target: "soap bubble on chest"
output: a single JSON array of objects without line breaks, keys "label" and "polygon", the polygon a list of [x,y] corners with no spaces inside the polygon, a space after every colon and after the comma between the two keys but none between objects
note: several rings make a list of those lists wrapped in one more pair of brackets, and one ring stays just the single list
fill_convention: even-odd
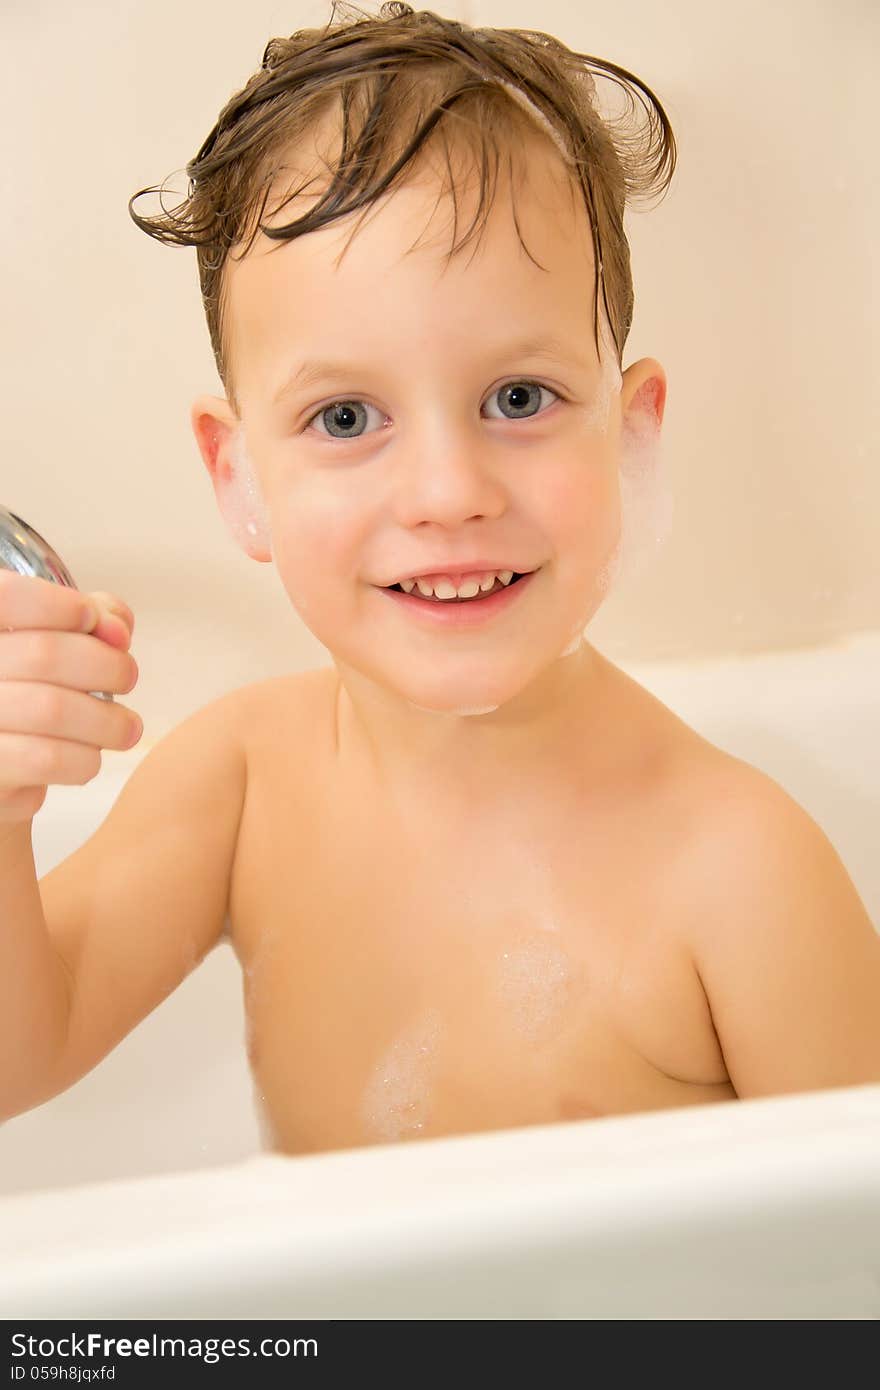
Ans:
[{"label": "soap bubble on chest", "polygon": [[437,1010],[431,1009],[393,1041],[371,1072],[361,1104],[361,1118],[368,1134],[379,1142],[417,1136],[423,1132],[430,1115],[430,1081],[440,1035],[440,1016]]},{"label": "soap bubble on chest", "polygon": [[514,1027],[532,1042],[548,1041],[556,1036],[566,1020],[566,1006],[571,999],[577,971],[569,955],[557,942],[546,939],[506,946],[498,957],[494,993]]}]

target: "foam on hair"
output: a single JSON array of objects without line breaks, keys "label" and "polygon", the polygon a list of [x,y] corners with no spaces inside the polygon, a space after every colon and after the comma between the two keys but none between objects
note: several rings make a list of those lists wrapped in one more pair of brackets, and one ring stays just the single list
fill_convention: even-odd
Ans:
[{"label": "foam on hair", "polygon": [[[557,129],[519,87],[507,80],[494,78],[495,85],[500,86],[542,132],[548,136],[557,149],[566,165],[570,168],[575,167],[571,151]],[[588,73],[581,74],[584,86],[590,91],[591,99],[595,97],[595,83]]]},{"label": "foam on hair", "polygon": [[[294,240],[383,199],[390,182],[436,140],[460,133],[460,116],[478,136],[482,214],[488,215],[491,172],[499,157],[518,148],[520,112],[551,142],[574,177],[589,213],[589,228],[597,258],[604,263],[603,286],[620,362],[632,320],[634,300],[625,212],[667,191],[677,163],[677,148],[670,121],[658,98],[640,77],[613,61],[572,49],[556,37],[541,31],[476,27],[394,0],[373,16],[346,4],[337,24],[337,0],[329,23],[268,40],[260,66],[226,102],[195,156],[185,164],[189,189],[179,206],[168,206],[165,183],[141,189],[129,199],[128,212],[139,229],[164,244],[196,247],[200,287],[218,372],[231,404],[236,393],[224,340],[223,284],[227,258],[247,251],[260,232],[277,240]],[[330,110],[342,105],[345,131],[317,202],[285,226],[263,222],[267,187],[286,166],[288,150],[301,146]],[[619,90],[625,98],[624,111],[600,99],[596,80]],[[158,193],[160,212],[146,217],[134,205]],[[298,191],[307,191],[314,180],[308,178]]]}]

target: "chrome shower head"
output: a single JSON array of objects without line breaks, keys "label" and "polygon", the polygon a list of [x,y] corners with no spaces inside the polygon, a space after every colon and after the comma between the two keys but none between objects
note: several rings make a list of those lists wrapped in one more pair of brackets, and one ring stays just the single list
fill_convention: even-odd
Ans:
[{"label": "chrome shower head", "polygon": [[[17,572],[23,575],[37,577],[72,588],[78,588],[70,572],[56,552],[41,535],[19,517],[0,505],[0,567]],[[88,692],[106,700],[113,701],[113,694],[105,692]]]}]

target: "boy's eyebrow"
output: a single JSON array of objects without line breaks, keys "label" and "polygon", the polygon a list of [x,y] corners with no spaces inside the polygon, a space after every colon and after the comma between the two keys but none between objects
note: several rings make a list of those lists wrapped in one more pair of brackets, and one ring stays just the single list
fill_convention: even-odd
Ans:
[{"label": "boy's eyebrow", "polygon": [[[289,394],[314,384],[320,380],[351,378],[364,369],[362,364],[321,359],[303,360],[296,370],[286,377],[272,400],[272,406],[278,406]],[[553,337],[539,339],[528,338],[503,348],[499,348],[487,354],[493,357],[537,357],[562,364],[571,363],[582,366],[587,365],[565,342]]]}]

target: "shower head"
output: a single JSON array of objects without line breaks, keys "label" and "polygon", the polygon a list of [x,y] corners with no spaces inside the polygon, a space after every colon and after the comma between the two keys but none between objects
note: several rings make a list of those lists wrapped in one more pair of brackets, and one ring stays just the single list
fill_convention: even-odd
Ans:
[{"label": "shower head", "polygon": [[[55,551],[41,535],[19,517],[0,505],[0,567],[28,576],[37,577],[72,588],[78,588],[70,572]],[[102,699],[113,701],[113,694],[105,692],[88,692]]]}]

